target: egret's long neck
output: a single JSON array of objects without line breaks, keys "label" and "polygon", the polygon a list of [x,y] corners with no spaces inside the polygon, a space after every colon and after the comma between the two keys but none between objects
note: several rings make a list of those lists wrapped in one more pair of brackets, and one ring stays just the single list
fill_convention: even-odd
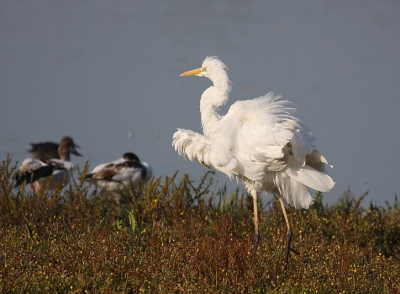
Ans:
[{"label": "egret's long neck", "polygon": [[214,85],[208,88],[202,95],[200,102],[201,121],[203,129],[204,135],[208,136],[212,136],[215,128],[219,123],[222,117],[219,112],[219,107],[227,103],[229,97],[229,93],[231,89],[231,83],[225,71],[223,71],[218,73],[217,78],[210,77]]}]

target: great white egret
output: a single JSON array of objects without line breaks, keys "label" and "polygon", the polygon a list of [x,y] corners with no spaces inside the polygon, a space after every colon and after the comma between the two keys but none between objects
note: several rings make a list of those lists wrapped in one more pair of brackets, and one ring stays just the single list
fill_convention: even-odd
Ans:
[{"label": "great white egret", "polygon": [[[50,159],[54,159],[60,158],[59,156],[58,149],[60,144],[69,144],[69,145],[74,147],[74,148],[78,148],[80,147],[76,144],[75,144],[72,138],[68,136],[64,136],[59,144],[51,142],[32,143],[30,144],[32,147],[29,151],[31,154],[33,158],[38,159],[42,161],[45,161]],[[82,155],[78,153],[75,149],[75,151],[70,153],[78,156],[82,156]],[[68,161],[70,160],[69,156],[71,155],[67,154],[68,157],[65,159]]]},{"label": "great white egret", "polygon": [[120,159],[99,165],[94,168],[91,173],[86,176],[85,180],[91,182],[107,191],[117,192],[132,184],[135,188],[140,181],[145,182],[152,177],[152,169],[148,163],[140,161],[136,154],[127,151]]},{"label": "great white egret", "polygon": [[227,74],[225,64],[215,57],[207,56],[201,67],[182,73],[181,76],[196,76],[209,78],[213,84],[202,95],[200,101],[201,122],[204,134],[199,134],[191,130],[181,129],[174,133],[172,144],[181,156],[190,161],[195,159],[207,167],[212,167],[224,173],[230,178],[239,178],[253,198],[255,233],[253,251],[253,262],[259,238],[257,202],[259,192],[277,194],[287,226],[286,261],[287,267],[292,234],[292,230],[286,212],[282,197],[291,205],[297,208],[308,208],[313,201],[308,188],[323,192],[327,192],[333,188],[335,183],[325,170],[325,166],[329,162],[311,145],[312,135],[292,113],[296,110],[289,106],[289,102],[271,93],[255,99],[235,102],[224,116],[219,113],[219,107],[227,103],[231,87],[231,83]]},{"label": "great white egret", "polygon": [[57,158],[53,158],[42,161],[34,158],[28,158],[24,160],[15,176],[15,181],[14,188],[18,187],[25,181],[31,184],[31,190],[38,191],[43,184],[47,190],[53,190],[60,186],[68,183],[70,178],[70,170],[74,168],[74,165],[68,161],[71,153],[79,156],[83,156],[77,152],[74,144],[68,140],[62,140],[57,149],[58,153]]}]

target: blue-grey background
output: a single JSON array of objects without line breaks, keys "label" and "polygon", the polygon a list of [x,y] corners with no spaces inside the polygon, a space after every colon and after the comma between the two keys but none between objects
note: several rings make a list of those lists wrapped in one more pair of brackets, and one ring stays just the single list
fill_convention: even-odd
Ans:
[{"label": "blue-grey background", "polygon": [[[200,66],[206,55],[217,55],[227,64],[233,85],[230,103],[239,99],[250,99],[272,91],[292,101],[298,110],[297,114],[313,132],[316,137],[315,144],[334,166],[331,174],[338,183],[325,197],[326,202],[334,202],[348,187],[357,196],[370,189],[366,202],[372,201],[377,204],[393,203],[395,193],[400,193],[400,117],[400,2],[387,0],[331,1],[240,1],[236,0],[204,1],[173,0],[169,1],[105,1],[62,1],[44,0],[26,1],[4,0],[0,2],[0,160],[10,154],[19,161],[29,156],[27,151],[30,142],[59,141],[63,135],[71,135],[81,147],[82,158],[72,157],[80,165],[89,160],[91,168],[100,163],[119,158],[123,152],[132,151],[152,165],[156,175],[171,175],[177,170],[191,175],[197,181],[207,170],[199,164],[186,162],[171,148],[171,137],[178,126],[200,132],[199,98],[210,83],[206,78],[179,77],[180,73]],[[217,175],[218,186],[230,181],[223,175]]]}]

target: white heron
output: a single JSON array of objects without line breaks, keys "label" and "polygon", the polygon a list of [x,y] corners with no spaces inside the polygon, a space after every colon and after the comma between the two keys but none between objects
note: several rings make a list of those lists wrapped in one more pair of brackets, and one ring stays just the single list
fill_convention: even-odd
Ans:
[{"label": "white heron", "polygon": [[179,128],[173,135],[173,146],[178,153],[189,161],[196,160],[208,167],[212,167],[226,174],[230,179],[235,178],[240,179],[253,198],[255,232],[253,250],[253,261],[259,238],[257,202],[259,193],[263,192],[277,194],[287,226],[286,256],[285,260],[287,267],[292,234],[292,230],[287,216],[282,198],[289,204],[297,208],[308,208],[313,201],[308,188],[323,192],[327,192],[333,188],[335,183],[325,170],[325,166],[329,162],[311,145],[312,135],[292,113],[296,110],[289,106],[289,102],[271,93],[261,97],[250,100],[238,101],[233,104],[225,115],[219,114],[219,108],[227,103],[231,87],[225,64],[216,57],[207,56],[201,67],[182,73],[181,76],[191,76],[208,77],[214,84],[203,92],[200,102],[201,121],[204,135],[193,131]]},{"label": "white heron", "polygon": [[53,190],[62,185],[66,185],[70,179],[70,170],[74,168],[73,163],[69,162],[70,155],[71,153],[78,156],[83,156],[77,152],[75,144],[69,140],[62,140],[60,144],[57,147],[57,158],[52,158],[44,160],[33,158],[28,158],[23,161],[18,171],[15,175],[15,180],[14,188],[18,187],[25,181],[31,184],[31,191],[38,191],[43,184],[47,190]]}]

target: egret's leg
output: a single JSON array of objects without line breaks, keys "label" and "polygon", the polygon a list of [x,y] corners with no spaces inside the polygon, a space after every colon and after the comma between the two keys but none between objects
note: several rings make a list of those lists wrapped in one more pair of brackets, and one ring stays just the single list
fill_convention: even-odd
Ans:
[{"label": "egret's leg", "polygon": [[252,264],[254,264],[255,257],[258,244],[259,240],[259,230],[258,211],[258,207],[257,202],[258,198],[258,194],[254,189],[251,194],[252,194],[253,200],[254,220],[254,227],[255,231],[253,243],[252,254]]},{"label": "egret's leg", "polygon": [[286,245],[286,249],[285,264],[286,262],[285,269],[287,270],[288,265],[288,261],[290,248],[292,236],[292,230],[290,225],[289,220],[287,216],[286,211],[283,200],[281,196],[278,197],[281,206],[286,223],[287,227],[287,236]]}]

